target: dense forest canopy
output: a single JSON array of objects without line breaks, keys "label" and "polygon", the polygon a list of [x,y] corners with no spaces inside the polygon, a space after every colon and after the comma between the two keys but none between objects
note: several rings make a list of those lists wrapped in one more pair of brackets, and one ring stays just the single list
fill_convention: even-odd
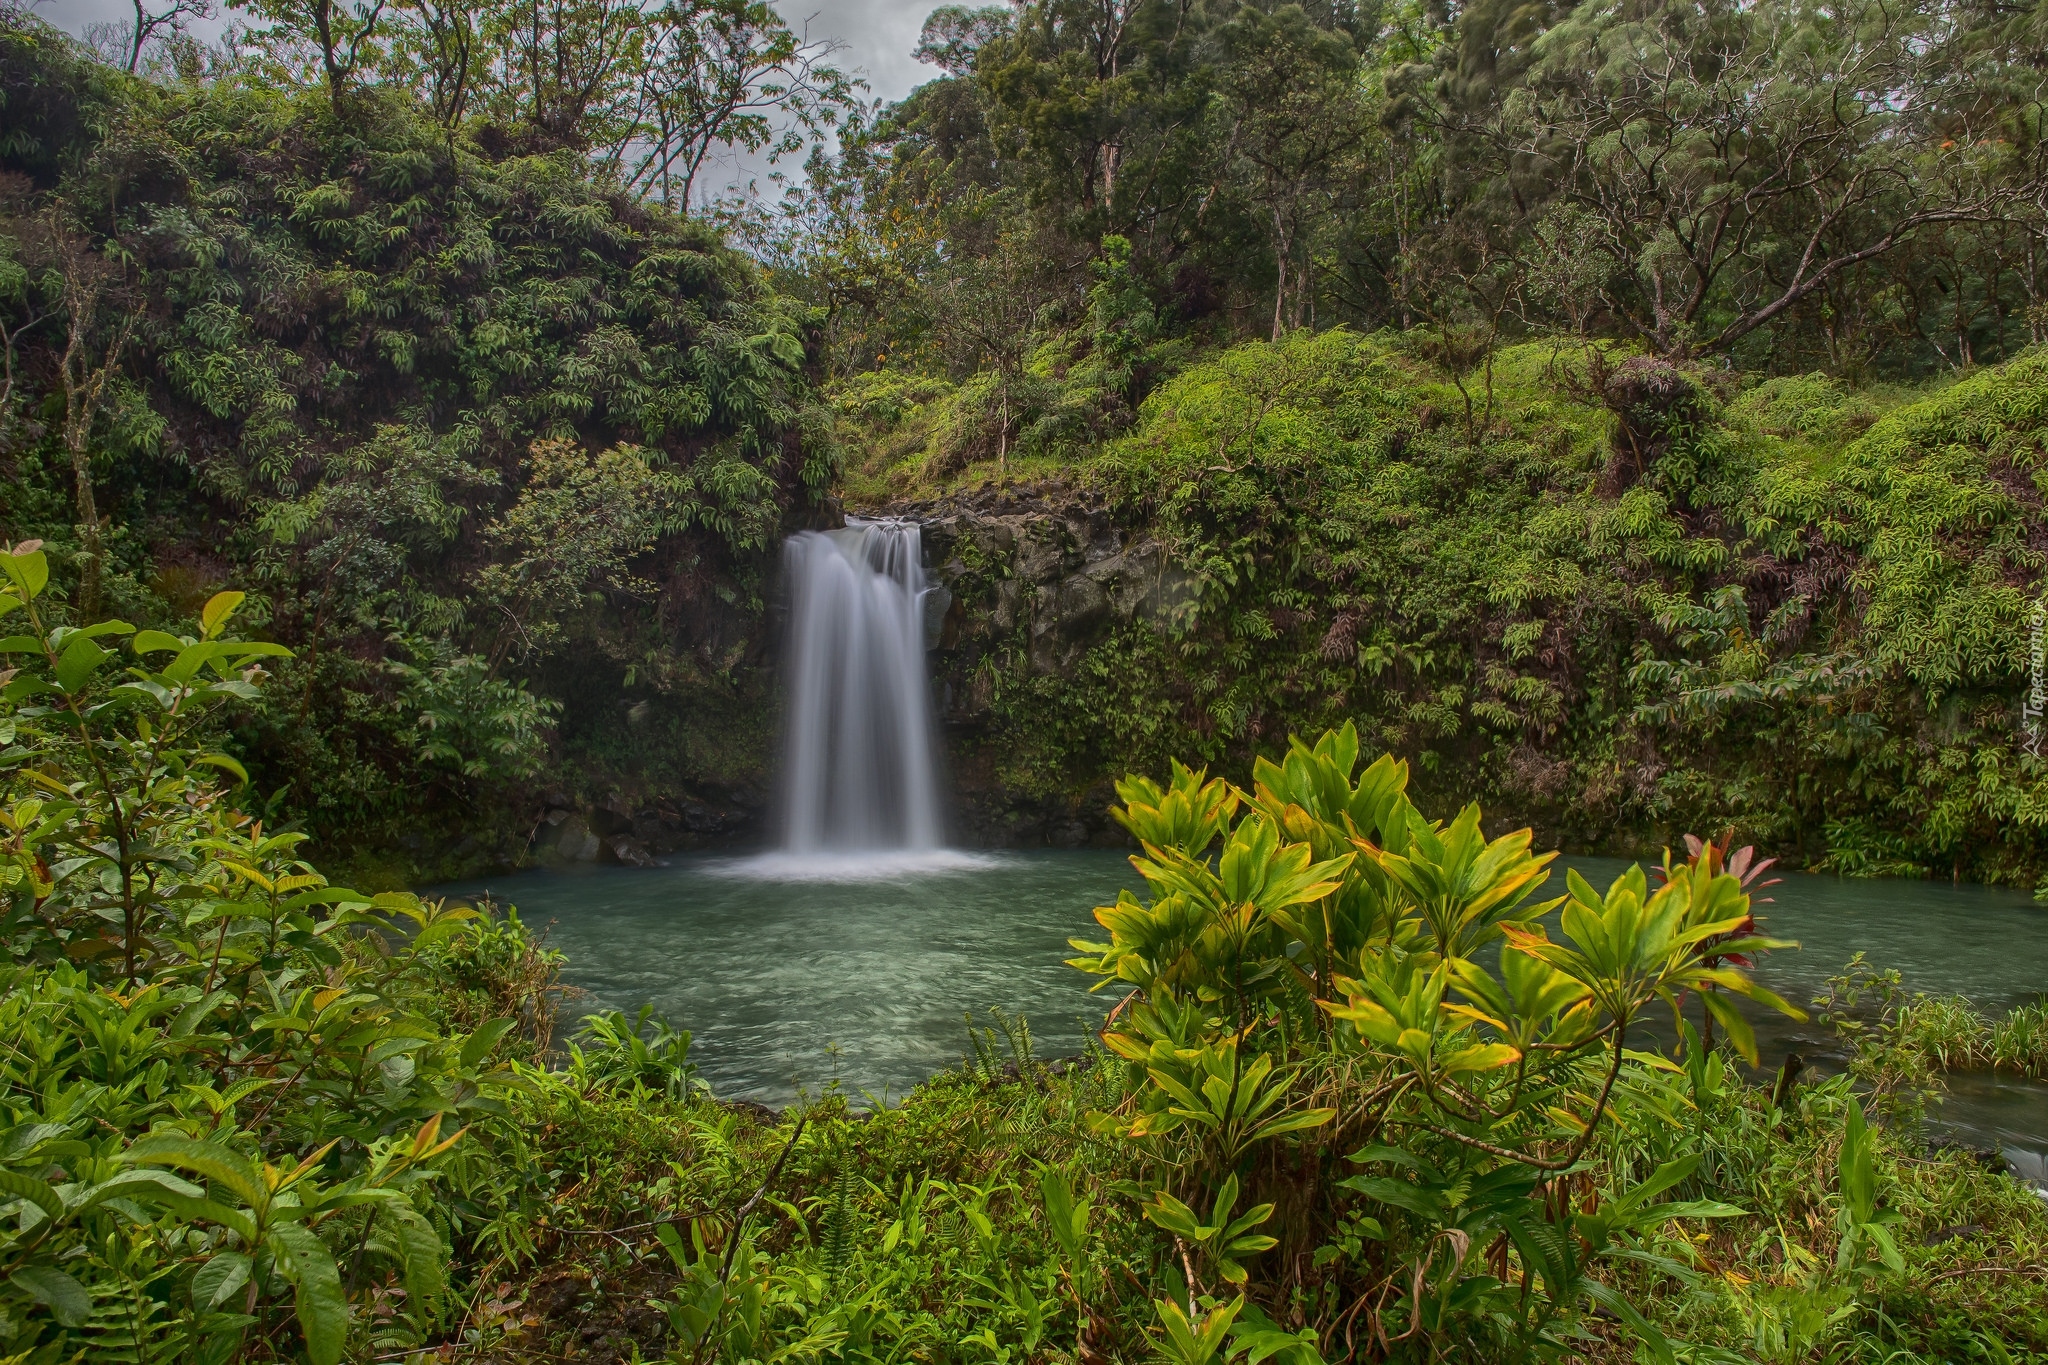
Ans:
[{"label": "dense forest canopy", "polygon": [[[189,75],[173,43],[157,84],[130,78],[20,15],[0,35],[11,167],[6,183],[9,531],[73,542],[78,608],[160,618],[232,577],[263,594],[266,629],[300,649],[281,705],[243,737],[289,810],[373,845],[426,809],[482,816],[467,798],[534,774],[562,694],[582,671],[664,678],[727,675],[787,509],[818,497],[829,478],[832,444],[805,370],[813,319],[707,225],[668,211],[601,170],[592,98],[573,119],[510,98],[502,141],[486,130],[498,85],[479,90],[462,137],[396,84],[407,30],[392,18],[301,93],[250,53],[302,52],[287,14],[256,44]],[[742,140],[749,113],[735,101],[719,126]],[[525,686],[551,667],[565,671],[543,694]]]},{"label": "dense forest canopy", "polygon": [[879,118],[849,128],[836,162],[820,156],[795,215],[794,270],[835,313],[842,366],[899,353],[1013,374],[1025,360],[1012,336],[1051,316],[1077,320],[1105,238],[1124,239],[1160,329],[1228,338],[1336,325],[1428,327],[1463,367],[1503,334],[1561,330],[1627,338],[1662,356],[1713,356],[1747,369],[1828,369],[1855,378],[1999,359],[2042,337],[2040,19],[2031,11],[1969,5],[1596,3],[1577,5],[1232,5],[1146,1],[936,10],[919,51],[945,72]]}]

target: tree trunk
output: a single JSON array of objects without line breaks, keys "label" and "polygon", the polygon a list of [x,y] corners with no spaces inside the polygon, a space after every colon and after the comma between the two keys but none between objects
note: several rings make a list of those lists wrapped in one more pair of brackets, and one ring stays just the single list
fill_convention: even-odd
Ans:
[{"label": "tree trunk", "polygon": [[58,378],[64,402],[63,444],[72,468],[83,560],[76,611],[81,623],[96,621],[101,605],[105,558],[101,524],[91,478],[90,431],[136,319],[136,310],[123,315],[96,366],[89,362],[90,337],[107,290],[104,267],[87,257],[85,244],[66,240],[53,212],[52,235],[58,241],[64,276],[64,299],[69,316],[65,349],[60,360]]},{"label": "tree trunk", "polygon": [[96,502],[91,483],[90,452],[85,439],[90,417],[82,424],[73,424],[68,413],[64,441],[73,470],[79,525],[85,562],[81,573],[77,610],[80,623],[89,623],[97,619],[100,607],[104,553]]},{"label": "tree trunk", "polygon": [[337,60],[337,42],[332,25],[333,11],[332,0],[314,0],[312,11],[317,40],[321,48],[324,74],[330,91],[330,101],[338,105],[342,97],[344,78]]},{"label": "tree trunk", "polygon": [[1273,211],[1276,247],[1276,294],[1271,339],[1276,344],[1285,335],[1285,304],[1288,280],[1288,260],[1291,253],[1291,237],[1281,210],[1276,205]]}]

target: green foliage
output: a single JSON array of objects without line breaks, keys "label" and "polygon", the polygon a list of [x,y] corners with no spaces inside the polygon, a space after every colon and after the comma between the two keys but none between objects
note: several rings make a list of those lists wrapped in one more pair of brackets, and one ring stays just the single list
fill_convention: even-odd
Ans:
[{"label": "green foliage", "polygon": [[2001,1016],[1987,1017],[1963,997],[1916,996],[1898,1008],[1887,1024],[1889,1040],[1900,1051],[1921,1056],[1934,1071],[1991,1070],[2013,1073],[2033,1079],[2048,1078],[2048,1002],[2038,1001],[2014,1007]]},{"label": "green foliage", "polygon": [[[1232,1285],[1243,1285],[1249,1274],[1238,1260],[1279,1245],[1276,1237],[1252,1231],[1272,1218],[1273,1204],[1260,1204],[1235,1216],[1239,1190],[1235,1175],[1226,1176],[1207,1222],[1164,1189],[1155,1190],[1144,1212],[1147,1219],[1169,1234],[1200,1250],[1203,1265]],[[1246,1089],[1257,1089],[1255,1084],[1247,1083]],[[1262,1132],[1259,1137],[1272,1136],[1272,1132]]]},{"label": "green foliage", "polygon": [[645,1005],[632,1019],[616,1009],[585,1017],[577,1037],[570,1045],[569,1072],[586,1088],[593,1085],[625,1083],[632,1088],[678,1098],[709,1088],[696,1075],[698,1067],[688,1060],[692,1034],[673,1029],[667,1021],[655,1015],[652,1005]]},{"label": "green foliage", "polygon": [[[1490,425],[1466,438],[1451,389],[1404,353],[1405,339],[1327,332],[1235,347],[1170,379],[1148,400],[1137,428],[1064,476],[1109,499],[1126,545],[1156,537],[1194,583],[1183,609],[1072,630],[1072,665],[1041,657],[1062,582],[1036,583],[1017,609],[1001,606],[1026,558],[1020,550],[956,580],[970,624],[945,666],[955,691],[987,696],[988,733],[961,741],[1015,790],[1071,801],[1108,784],[1133,753],[1162,769],[1173,756],[1249,762],[1288,733],[1355,723],[1368,740],[1410,760],[1419,791],[1482,798],[1568,847],[1636,852],[1691,829],[1733,823],[1777,856],[1853,875],[1953,875],[2034,885],[2043,854],[2042,768],[2012,716],[2026,688],[2024,630],[2041,520],[2037,469],[2048,361],[2035,354],[1918,397],[1864,393],[1855,402],[1884,414],[1825,438],[1780,434],[1785,383],[1722,403],[1701,374],[1698,417],[1619,494],[1612,483],[1624,437],[1590,375],[1609,361],[1576,345],[1527,344],[1494,357]],[[1078,519],[1080,496],[1049,494]],[[1827,411],[1849,401],[1826,386]]]},{"label": "green foliage", "polygon": [[[734,643],[762,629],[763,585],[784,513],[824,494],[836,453],[805,373],[812,312],[766,289],[759,271],[707,226],[636,201],[574,153],[506,143],[477,124],[456,135],[392,88],[327,91],[279,92],[268,76],[156,87],[139,81],[58,79],[78,57],[33,18],[0,19],[0,101],[45,109],[34,140],[0,153],[5,169],[53,168],[33,185],[10,181],[0,216],[0,304],[7,342],[5,531],[46,541],[60,584],[82,571],[70,460],[48,411],[75,276],[102,281],[103,302],[81,339],[92,356],[130,326],[101,415],[83,434],[108,527],[108,595],[137,625],[167,625],[229,578],[251,590],[248,619],[293,655],[232,746],[278,812],[301,816],[332,852],[387,854],[411,840],[426,862],[470,832],[469,859],[515,856],[532,814],[504,809],[519,785],[575,755],[587,766],[616,765],[625,786],[750,777],[755,767],[709,747],[626,744],[623,715],[635,702],[704,730],[731,732],[764,714],[762,690],[733,687]],[[602,703],[602,724],[561,732],[554,709],[565,696]],[[387,12],[359,56],[373,66],[416,14]]]},{"label": "green foliage", "polygon": [[[1531,900],[1549,859],[1530,857],[1528,832],[1486,841],[1475,804],[1448,826],[1424,818],[1405,795],[1406,769],[1387,756],[1358,772],[1359,736],[1348,726],[1255,767],[1256,791],[1233,826],[1181,814],[1238,805],[1179,769],[1170,796],[1134,780],[1126,822],[1145,843],[1134,864],[1154,889],[1149,904],[1129,894],[1097,915],[1111,937],[1073,965],[1137,988],[1104,1040],[1130,1064],[1131,1099],[1100,1123],[1140,1145],[1157,1174],[1144,1213],[1226,1283],[1244,1284],[1242,1257],[1280,1245],[1255,1229],[1273,1214],[1270,1201],[1234,1218],[1242,1177],[1327,1168],[1350,1141],[1385,1134],[1347,1155],[1368,1171],[1315,1190],[1288,1230],[1298,1248],[1333,1236],[1343,1189],[1368,1196],[1380,1238],[1395,1210],[1421,1221],[1409,1307],[1437,1328],[1502,1319],[1526,1348],[1547,1341],[1584,1298],[1606,1309],[1627,1301],[1591,1270],[1619,1237],[1675,1219],[1742,1216],[1721,1203],[1652,1203],[1697,1168],[1697,1154],[1665,1163],[1641,1183],[1621,1184],[1567,1227],[1549,1189],[1580,1165],[1607,1122],[1629,1030],[1652,1004],[1695,994],[1753,1060],[1751,1029],[1727,999],[1739,993],[1794,1012],[1720,958],[1785,945],[1757,934],[1744,888],[1706,846],[1693,862],[1665,865],[1654,895],[1637,868],[1602,895],[1571,874],[1555,941],[1542,918],[1559,904]],[[1497,1237],[1516,1246],[1543,1291],[1538,1298],[1466,1263],[1474,1247]],[[1225,1330],[1197,1331],[1190,1309],[1164,1321],[1178,1350],[1209,1351]],[[1623,1315],[1657,1352],[1668,1353],[1661,1335],[1631,1307]],[[1214,1188],[1214,1213],[1204,1222],[1184,1193]],[[1187,844],[1158,846],[1146,835],[1185,832]],[[1346,1296],[1341,1268],[1325,1292]],[[1201,852],[1222,837],[1213,869]],[[1496,967],[1478,954],[1501,942]]]},{"label": "green foliage", "polygon": [[1840,1235],[1836,1264],[1839,1268],[1860,1270],[1873,1256],[1887,1271],[1903,1272],[1904,1260],[1889,1228],[1901,1220],[1897,1212],[1879,1206],[1874,1169],[1874,1141],[1859,1103],[1850,1102],[1838,1165],[1841,1206],[1838,1216]]},{"label": "green foliage", "polygon": [[[303,835],[271,833],[236,811],[216,775],[242,776],[238,762],[202,747],[214,711],[252,698],[281,648],[226,633],[243,595],[223,592],[204,604],[194,635],[137,630],[117,620],[78,628],[47,623],[47,556],[26,544],[1,559],[0,611],[19,632],[3,643],[21,662],[4,689],[4,933],[12,959],[0,1005],[13,1045],[0,1065],[6,1193],[18,1215],[7,1241],[10,1347],[52,1360],[77,1351],[226,1359],[288,1318],[315,1365],[330,1365],[354,1345],[424,1340],[446,1313],[451,1150],[472,1126],[499,1123],[518,1080],[496,1054],[513,1018],[482,1020],[469,1032],[446,1032],[430,1015],[437,961],[457,954],[476,912],[337,889],[296,856]],[[380,1285],[403,1293],[404,1308],[371,1321],[356,1311]]]}]

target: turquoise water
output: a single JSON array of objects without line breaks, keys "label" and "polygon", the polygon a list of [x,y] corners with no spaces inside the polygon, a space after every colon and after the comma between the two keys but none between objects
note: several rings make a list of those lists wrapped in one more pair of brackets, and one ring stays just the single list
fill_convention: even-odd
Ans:
[{"label": "turquoise water", "polygon": [[[1028,1016],[1041,1057],[1073,1053],[1106,1002],[1088,993],[1089,978],[1064,965],[1069,937],[1096,933],[1091,911],[1137,881],[1124,855],[1105,851],[955,855],[923,870],[886,874],[859,863],[811,870],[812,880],[788,880],[773,859],[682,858],[652,870],[611,867],[526,872],[449,889],[508,902],[568,956],[567,981],[587,994],[568,1013],[648,1002],[695,1035],[693,1055],[719,1094],[778,1103],[836,1082],[851,1094],[895,1099],[936,1071],[958,1063],[968,1046],[962,1013],[996,1007]],[[1849,881],[1790,872],[1759,909],[1769,932],[1804,944],[1766,957],[1756,975],[1796,1004],[1806,1004],[1857,950],[1878,966],[1899,968],[1912,990],[1965,994],[1985,1010],[2002,1010],[2048,991],[2048,911],[2020,892],[1939,883]],[[2048,1089],[1960,1077],[1939,1119],[1970,1140],[2034,1155],[2048,1152]],[[1817,1028],[1770,1016],[1757,1018],[1767,1067],[1791,1049],[1825,1064],[1834,1042]],[[1627,865],[1619,860],[1573,859],[1569,863],[1602,888]]]},{"label": "turquoise water", "polygon": [[579,1008],[635,1008],[647,1001],[694,1036],[692,1055],[718,1094],[779,1103],[837,1080],[850,1093],[897,1098],[936,1071],[958,1063],[969,1044],[961,1012],[995,1007],[1027,1016],[1041,1057],[1077,1052],[1091,1011],[1097,1020],[1107,1006],[1087,991],[1092,979],[1064,965],[1069,937],[1093,932],[1092,910],[1135,876],[1121,854],[1050,852],[976,855],[945,869],[881,879],[852,874],[837,880],[769,881],[750,875],[753,864],[730,859],[680,857],[659,868],[594,867],[530,872],[456,888],[467,894],[488,890],[568,955],[567,982],[587,993]]}]

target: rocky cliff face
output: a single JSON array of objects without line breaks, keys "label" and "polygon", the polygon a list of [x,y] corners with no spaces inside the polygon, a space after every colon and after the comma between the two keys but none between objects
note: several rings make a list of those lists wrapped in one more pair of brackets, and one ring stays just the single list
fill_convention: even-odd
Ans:
[{"label": "rocky cliff face", "polygon": [[[918,520],[933,590],[926,601],[928,660],[952,806],[951,839],[978,847],[1126,846],[1129,836],[1107,815],[1115,793],[1104,772],[1123,772],[1123,756],[1110,753],[1078,775],[1051,768],[1020,733],[1016,710],[1001,703],[1032,691],[1037,705],[1074,710],[1082,703],[1070,694],[1098,644],[1119,630],[1191,626],[1199,605],[1199,581],[1141,528],[1119,525],[1100,499],[1065,483],[972,492],[933,502],[903,503],[866,511]],[[760,781],[703,785],[636,782],[594,771],[587,789],[539,794],[527,858],[544,863],[600,861],[642,866],[669,853],[757,843],[771,830],[772,717],[748,705],[743,726],[758,754]],[[782,613],[771,609],[750,646],[748,698],[772,698]],[[835,505],[823,526],[843,520]]]},{"label": "rocky cliff face", "polygon": [[927,625],[935,704],[959,801],[957,838],[983,846],[1122,845],[1128,837],[1106,814],[1115,793],[1106,779],[1056,793],[1018,791],[1005,777],[1001,740],[990,725],[998,690],[1041,680],[1070,680],[1105,634],[1138,622],[1164,627],[1190,625],[1199,603],[1199,581],[1175,561],[1165,545],[1136,529],[1118,525],[1102,501],[1066,484],[1052,483],[1020,490],[970,492],[936,502],[899,504],[886,511],[921,521],[925,550],[936,588],[927,602]]}]

